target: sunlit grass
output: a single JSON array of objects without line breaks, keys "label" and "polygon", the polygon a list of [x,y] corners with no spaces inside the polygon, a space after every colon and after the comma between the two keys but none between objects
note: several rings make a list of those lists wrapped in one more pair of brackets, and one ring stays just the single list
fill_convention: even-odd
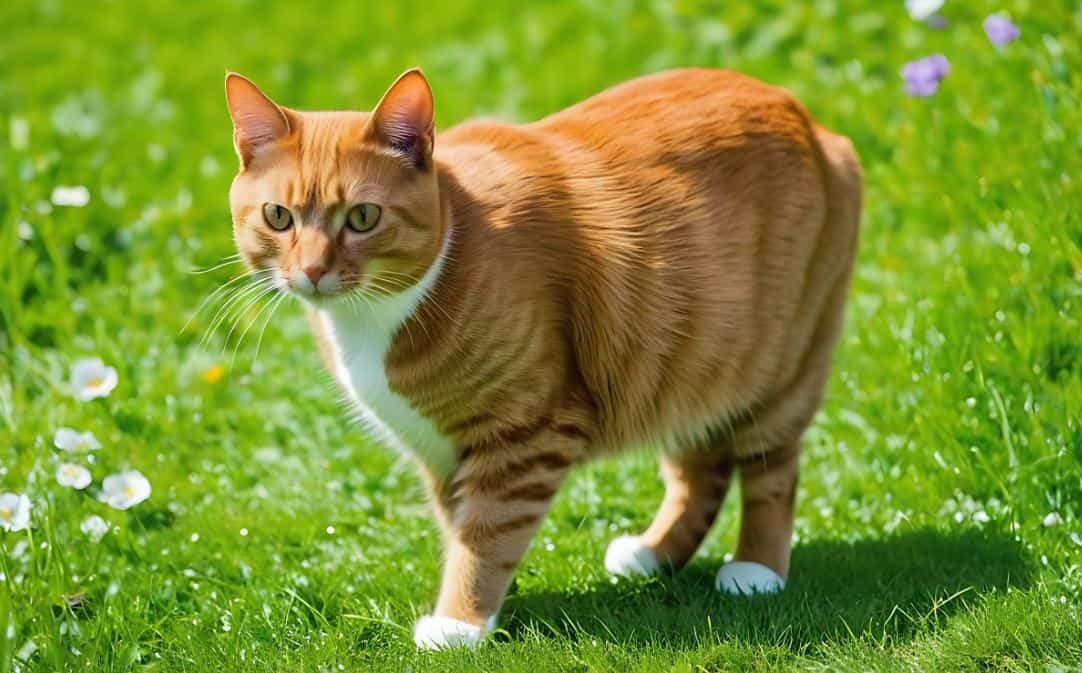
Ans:
[{"label": "sunlit grass", "polygon": [[[844,670],[1077,670],[1082,659],[1082,188],[1082,10],[1068,2],[946,2],[947,28],[937,30],[908,18],[901,2],[625,3],[391,3],[311,9],[299,3],[79,3],[54,1],[0,5],[6,33],[0,56],[0,493],[27,493],[34,505],[31,530],[0,534],[0,671],[280,671],[393,670],[590,671],[839,669]],[[521,569],[495,639],[477,652],[417,656],[410,640],[411,621],[433,604],[440,547],[413,470],[347,422],[295,305],[283,303],[264,333],[258,287],[218,314],[225,292],[196,310],[217,287],[235,277],[226,193],[235,163],[221,84],[227,68],[249,74],[279,101],[298,108],[370,107],[397,73],[415,63],[423,66],[435,90],[440,128],[479,114],[535,119],[631,76],[679,65],[730,66],[794,90],[822,123],[854,138],[867,172],[866,215],[853,298],[828,402],[807,440],[791,587],[782,597],[744,601],[714,594],[712,574],[735,543],[735,508],[728,509],[692,568],[677,578],[612,584],[600,565],[607,540],[645,525],[662,492],[648,455],[590,465],[572,478]],[[63,426],[94,434],[102,448],[74,459],[90,468],[95,483],[84,492],[57,484],[55,434]],[[106,475],[135,469],[153,486],[149,499],[121,512],[96,499]],[[904,63],[944,53],[952,68],[931,98],[908,98],[900,72]],[[80,402],[71,391],[71,367],[88,356],[116,369],[117,385],[105,396]],[[1020,39],[996,49],[980,22],[1003,10],[1021,27]],[[97,543],[80,526],[94,514],[112,527]]]}]

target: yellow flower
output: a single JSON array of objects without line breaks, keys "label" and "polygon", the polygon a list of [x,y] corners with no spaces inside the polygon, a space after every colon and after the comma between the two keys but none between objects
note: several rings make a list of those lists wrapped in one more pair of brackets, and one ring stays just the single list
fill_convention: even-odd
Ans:
[{"label": "yellow flower", "polygon": [[219,381],[222,377],[224,373],[223,365],[217,364],[205,370],[201,375],[201,378],[208,383],[213,384]]}]

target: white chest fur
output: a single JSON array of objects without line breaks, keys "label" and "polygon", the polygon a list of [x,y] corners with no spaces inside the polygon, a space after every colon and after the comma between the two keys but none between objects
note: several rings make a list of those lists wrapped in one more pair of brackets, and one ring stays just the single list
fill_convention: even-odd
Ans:
[{"label": "white chest fur", "polygon": [[339,302],[319,313],[332,354],[336,376],[346,389],[360,413],[361,420],[376,437],[398,449],[416,456],[438,474],[448,474],[453,467],[454,452],[452,443],[438,431],[431,421],[416,412],[407,400],[390,389],[386,376],[385,359],[391,342],[400,326],[417,306],[436,281],[443,262],[442,253],[418,284],[396,295],[381,299],[371,299],[359,306],[349,302]]}]

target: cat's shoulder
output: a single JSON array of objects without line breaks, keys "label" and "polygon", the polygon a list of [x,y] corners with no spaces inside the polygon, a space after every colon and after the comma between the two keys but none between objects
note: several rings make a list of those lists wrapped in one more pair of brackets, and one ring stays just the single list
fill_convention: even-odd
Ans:
[{"label": "cat's shoulder", "polygon": [[480,117],[464,121],[444,131],[439,134],[440,141],[444,144],[462,145],[477,144],[484,144],[503,141],[508,138],[520,136],[524,131],[524,127],[521,125],[493,118]]},{"label": "cat's shoulder", "polygon": [[518,124],[492,119],[481,118],[467,121],[438,134],[436,142],[436,155],[438,160],[454,165],[459,178],[474,183],[475,187],[499,188],[509,176],[539,168],[536,164],[549,162],[553,154],[552,140],[546,132],[528,124]]}]

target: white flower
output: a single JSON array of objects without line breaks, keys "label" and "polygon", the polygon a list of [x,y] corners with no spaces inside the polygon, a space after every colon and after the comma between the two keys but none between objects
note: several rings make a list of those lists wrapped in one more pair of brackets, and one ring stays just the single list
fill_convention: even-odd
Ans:
[{"label": "white flower", "polygon": [[38,649],[38,647],[32,639],[26,641],[20,649],[16,653],[17,658],[23,661],[28,661]]},{"label": "white flower", "polygon": [[84,186],[79,185],[75,186],[58,186],[54,188],[51,194],[51,199],[52,203],[59,206],[84,207],[89,203],[90,197],[89,190]]},{"label": "white flower", "polygon": [[978,523],[987,523],[992,520],[989,515],[983,510],[979,510],[973,514],[973,520]]},{"label": "white flower", "polygon": [[1043,517],[1042,523],[1044,527],[1051,527],[1059,525],[1062,523],[1062,519],[1058,512],[1052,512]]},{"label": "white flower", "polygon": [[144,475],[135,469],[110,475],[103,480],[101,493],[99,499],[115,509],[126,510],[146,500],[151,495],[151,485]]},{"label": "white flower", "polygon": [[10,143],[13,149],[20,150],[25,150],[29,145],[29,137],[30,127],[27,119],[19,117],[11,117],[9,127],[10,135]]},{"label": "white flower", "polygon": [[54,436],[54,445],[59,449],[73,453],[82,453],[96,450],[101,448],[101,444],[91,432],[79,432],[71,428],[63,427],[57,430]]},{"label": "white flower", "polygon": [[80,530],[90,538],[94,542],[100,541],[109,530],[109,524],[101,517],[97,515],[91,515],[82,521],[80,525]]},{"label": "white flower", "polygon": [[71,386],[77,399],[84,401],[107,396],[116,387],[118,380],[116,368],[106,366],[99,358],[88,358],[78,360],[73,364],[71,372]]},{"label": "white flower", "polygon": [[913,19],[919,21],[924,21],[932,16],[942,8],[945,0],[905,0],[905,6],[908,12]]},{"label": "white flower", "polygon": [[61,463],[58,467],[56,473],[56,478],[59,484],[63,486],[81,490],[89,486],[92,480],[91,474],[88,469],[80,465],[72,463]]},{"label": "white flower", "polygon": [[29,528],[31,504],[29,498],[25,495],[10,493],[0,494],[0,529],[11,532],[23,530]]}]

